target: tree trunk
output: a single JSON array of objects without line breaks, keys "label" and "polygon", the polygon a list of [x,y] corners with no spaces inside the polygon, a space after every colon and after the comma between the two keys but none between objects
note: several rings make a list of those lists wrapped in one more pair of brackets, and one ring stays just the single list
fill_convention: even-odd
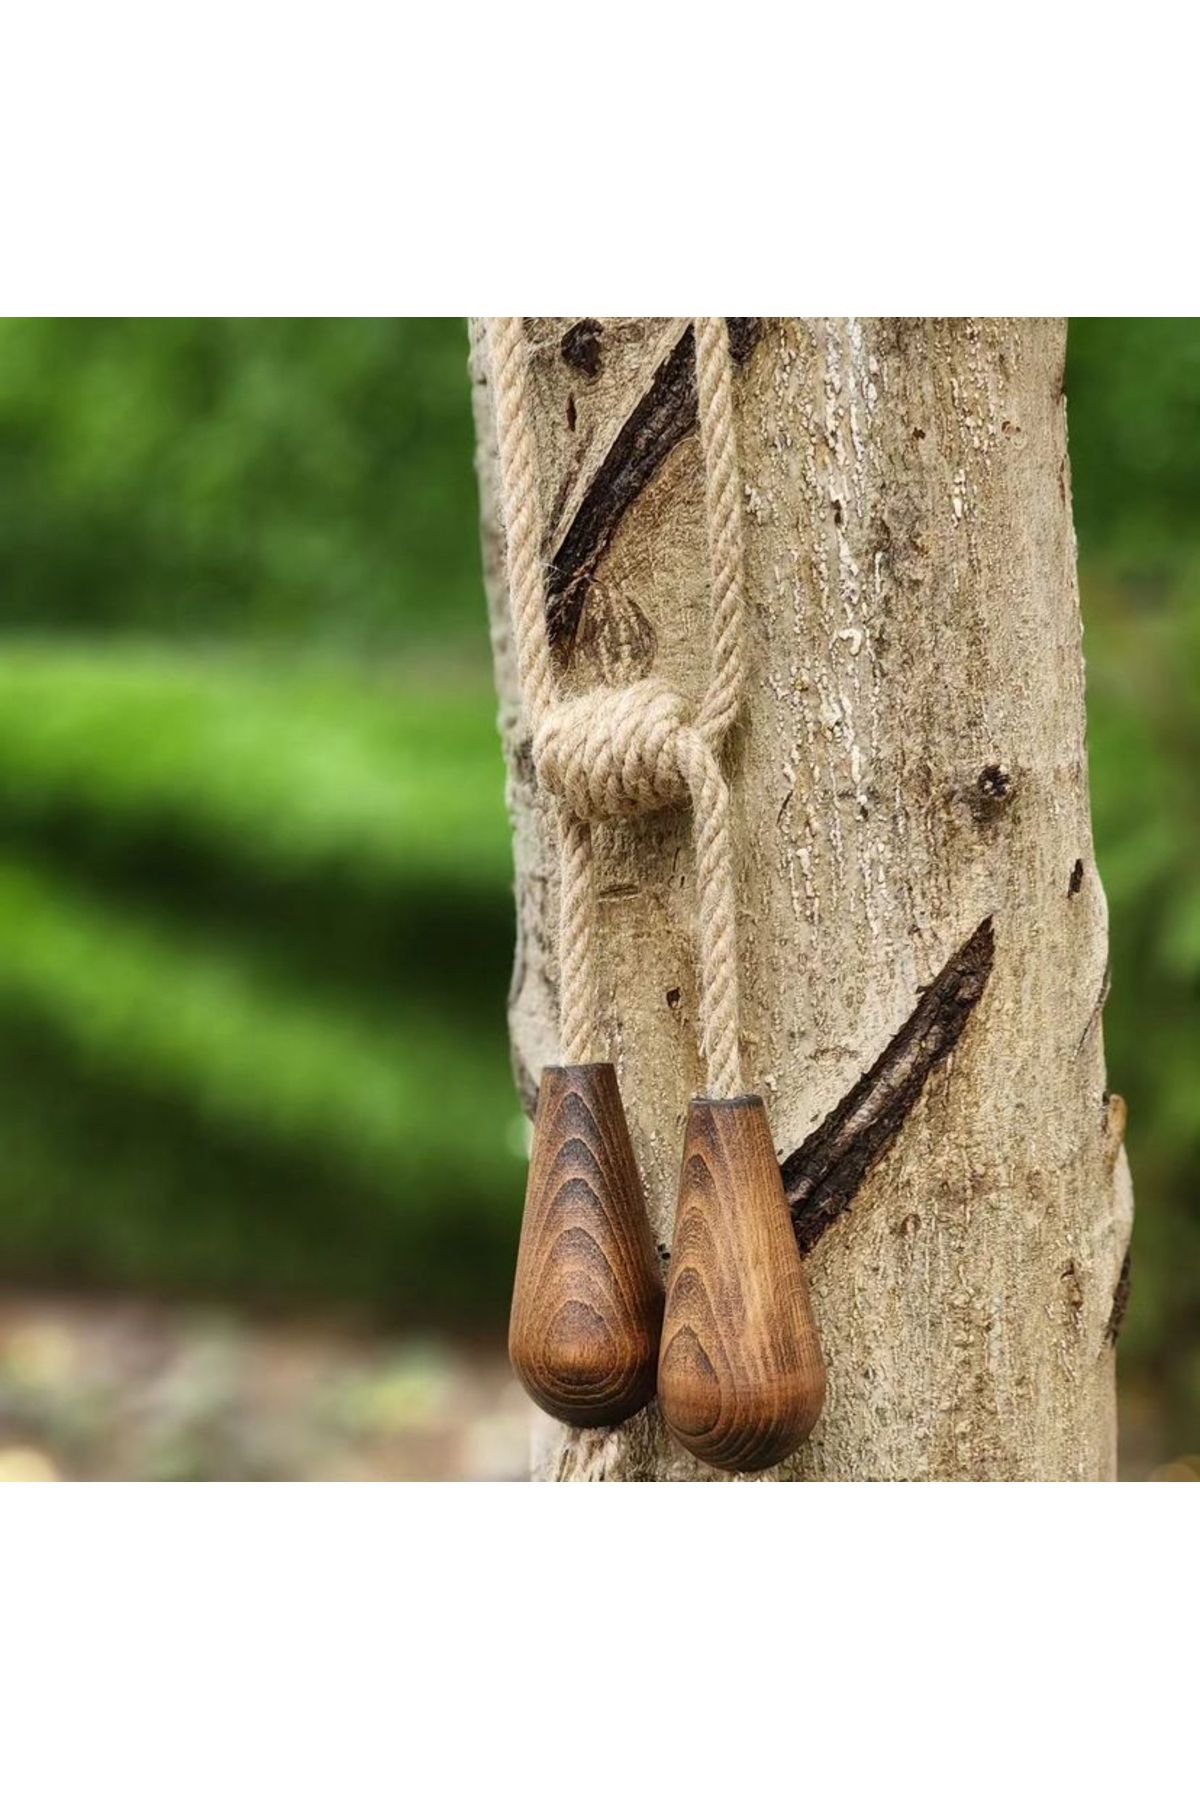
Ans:
[{"label": "tree trunk", "polygon": [[[747,701],[724,758],[732,783],[746,1086],[765,1095],[828,1362],[828,1403],[810,1441],[773,1476],[794,1479],[1101,1479],[1115,1474],[1114,1351],[1132,1209],[1119,1098],[1106,1094],[1100,1019],[1106,984],[1106,908],[1093,857],[1087,789],[1082,662],[1066,437],[1061,320],[731,320],[749,585]],[[529,320],[552,634],[568,688],[594,685],[614,639],[692,696],[706,681],[709,605],[690,321],[674,319]],[[697,1042],[689,821],[669,812],[598,832],[601,1023],[618,1070],[657,1242],[669,1247],[685,1110],[703,1080]],[[516,853],[518,943],[510,1012],[515,1068],[528,1111],[542,1065],[557,1058],[556,865],[552,820],[537,789],[516,687],[498,521],[485,344],[473,339],[486,569]],[[671,1443],[653,1405],[622,1429],[578,1432],[538,1419],[534,1474],[547,1479],[720,1479]]]}]

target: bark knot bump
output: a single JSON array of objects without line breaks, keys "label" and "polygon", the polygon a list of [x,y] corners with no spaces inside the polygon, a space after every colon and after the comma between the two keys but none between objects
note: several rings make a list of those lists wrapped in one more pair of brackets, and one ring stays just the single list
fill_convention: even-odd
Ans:
[{"label": "bark knot bump", "polygon": [[997,819],[1012,803],[1016,789],[1015,776],[1004,762],[994,761],[983,766],[968,790],[968,802],[977,822],[984,824]]},{"label": "bark knot bump", "polygon": [[587,318],[580,320],[565,333],[560,343],[560,353],[566,365],[593,380],[599,375],[602,361],[601,354],[602,328],[596,319]]},{"label": "bark knot bump", "polygon": [[895,1139],[934,1070],[947,1057],[960,1038],[984,990],[994,962],[995,948],[993,920],[986,916],[920,996],[916,1007],[873,1065],[810,1136],[782,1162],[781,1171],[801,1252],[808,1253],[836,1218],[848,1208],[866,1176]]}]

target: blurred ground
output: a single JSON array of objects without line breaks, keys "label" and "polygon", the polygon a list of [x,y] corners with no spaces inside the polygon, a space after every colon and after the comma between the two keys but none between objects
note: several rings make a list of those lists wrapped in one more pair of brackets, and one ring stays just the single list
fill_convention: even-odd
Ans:
[{"label": "blurred ground", "polygon": [[[23,1295],[0,1299],[0,1480],[527,1480],[531,1407],[512,1376],[501,1342],[359,1330],[322,1318],[253,1319],[241,1312],[139,1299]],[[1121,1409],[1121,1479],[1200,1481],[1200,1454],[1170,1453],[1168,1420],[1153,1382],[1125,1381]]]},{"label": "blurred ground", "polygon": [[173,1305],[157,1301],[22,1295],[0,1299],[0,1480],[515,1480],[527,1475],[530,1408],[499,1346],[357,1331],[325,1320],[257,1320],[224,1308]]}]

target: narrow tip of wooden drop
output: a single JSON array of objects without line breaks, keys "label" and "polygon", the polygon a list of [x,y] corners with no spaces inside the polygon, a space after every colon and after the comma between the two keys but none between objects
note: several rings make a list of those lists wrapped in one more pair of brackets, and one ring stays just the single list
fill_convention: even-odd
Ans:
[{"label": "narrow tip of wooden drop", "polygon": [[600,1071],[612,1071],[615,1078],[615,1065],[609,1060],[595,1060],[574,1064],[547,1064],[543,1066],[542,1079],[549,1077],[561,1078],[566,1077],[593,1075]]},{"label": "narrow tip of wooden drop", "polygon": [[699,1109],[705,1111],[724,1109],[764,1109],[765,1105],[762,1096],[755,1094],[743,1094],[726,1097],[705,1095],[694,1096],[689,1105],[689,1111]]}]

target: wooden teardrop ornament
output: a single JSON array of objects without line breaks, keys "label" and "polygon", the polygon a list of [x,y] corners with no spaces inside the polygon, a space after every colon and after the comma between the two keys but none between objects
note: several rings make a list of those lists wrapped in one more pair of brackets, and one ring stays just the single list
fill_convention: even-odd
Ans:
[{"label": "wooden teardrop ornament", "polygon": [[542,1410],[574,1426],[614,1425],[638,1412],[653,1397],[663,1304],[661,1275],[645,1212],[642,1190],[613,1065],[599,1063],[544,1069],[540,1088],[509,1331],[510,1358],[522,1384]]},{"label": "wooden teardrop ornament", "polygon": [[761,1471],[784,1459],[806,1438],[820,1414],[825,1392],[825,1371],[802,1266],[763,1102],[757,1095],[728,1100],[694,1099],[689,1109],[660,1357],[658,1392],[663,1417],[676,1440],[702,1461],[731,1472]]}]

